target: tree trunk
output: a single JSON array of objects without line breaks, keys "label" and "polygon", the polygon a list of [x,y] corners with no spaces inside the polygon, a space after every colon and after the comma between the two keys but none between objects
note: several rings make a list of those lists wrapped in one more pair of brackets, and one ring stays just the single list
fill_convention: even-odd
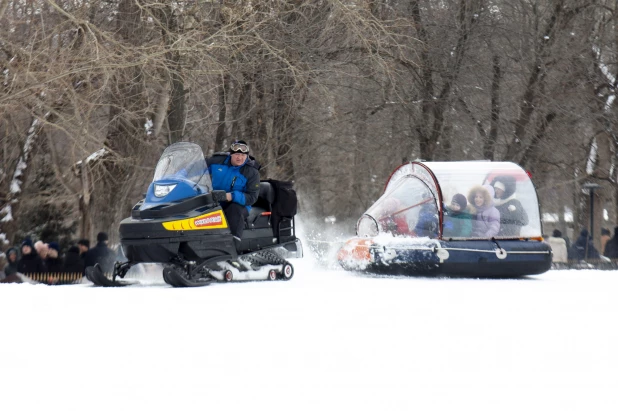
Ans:
[{"label": "tree trunk", "polygon": [[[104,168],[102,182],[96,189],[97,209],[100,213],[96,218],[98,231],[108,231],[111,243],[117,239],[117,224],[132,200],[125,195],[123,188],[131,187],[132,166],[136,163],[137,154],[143,148],[136,141],[145,142],[143,127],[147,99],[143,87],[141,67],[130,66],[116,71],[114,79],[116,83],[110,96],[111,105],[109,113],[109,124],[104,145],[111,151],[112,156],[101,163]],[[143,40],[141,22],[141,10],[139,5],[132,0],[121,0],[117,17],[118,33],[126,43],[137,45]]]},{"label": "tree trunk", "polygon": [[0,238],[0,247],[4,241],[14,242],[16,233],[19,228],[18,214],[20,206],[23,189],[28,179],[32,161],[34,160],[33,150],[42,130],[42,124],[39,119],[34,118],[31,123],[30,127],[27,131],[27,136],[21,148],[21,153],[13,171],[11,180],[9,184],[6,196],[0,203],[0,233],[4,238]]},{"label": "tree trunk", "polygon": [[79,207],[80,213],[79,232],[80,238],[88,239],[93,238],[92,227],[92,203],[91,188],[89,167],[83,160],[79,167],[79,174],[81,185],[81,193],[79,196]]},{"label": "tree trunk", "polygon": [[226,139],[225,129],[226,129],[227,101],[227,97],[229,85],[229,75],[224,75],[222,78],[222,84],[219,86],[218,95],[219,108],[218,123],[215,136],[215,140],[214,147],[216,151],[223,146]]},{"label": "tree trunk", "polygon": [[500,111],[500,92],[501,74],[500,59],[498,55],[494,55],[492,59],[493,64],[492,69],[493,74],[492,78],[491,97],[491,113],[490,130],[488,138],[485,140],[484,149],[484,158],[493,161],[495,154],[495,146],[497,142]]}]

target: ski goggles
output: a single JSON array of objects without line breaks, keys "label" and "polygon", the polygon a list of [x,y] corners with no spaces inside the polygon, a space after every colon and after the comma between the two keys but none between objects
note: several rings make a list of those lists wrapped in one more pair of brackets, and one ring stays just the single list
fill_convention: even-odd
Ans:
[{"label": "ski goggles", "polygon": [[234,152],[240,152],[244,154],[246,154],[249,152],[249,148],[248,145],[241,143],[233,143],[230,147],[231,151]]}]

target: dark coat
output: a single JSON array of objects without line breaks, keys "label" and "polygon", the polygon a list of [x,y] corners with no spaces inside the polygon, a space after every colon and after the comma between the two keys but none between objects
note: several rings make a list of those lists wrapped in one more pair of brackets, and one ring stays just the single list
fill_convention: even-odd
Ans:
[{"label": "dark coat", "polygon": [[22,274],[39,273],[43,273],[47,272],[46,266],[43,261],[40,257],[36,252],[34,248],[32,248],[32,252],[30,254],[24,255],[22,257],[19,261],[17,267],[17,271]]},{"label": "dark coat", "polygon": [[492,188],[498,181],[505,185],[503,199],[496,198],[494,204],[500,214],[500,225],[499,236],[516,237],[520,235],[521,228],[529,223],[528,216],[520,201],[516,199],[515,193],[516,187],[516,182],[514,177],[510,176],[498,176],[491,182]]},{"label": "dark coat", "polygon": [[418,220],[414,230],[417,236],[422,237],[428,237],[433,238],[438,235],[438,228],[439,220],[438,211],[434,202],[435,201],[429,201],[421,206],[419,213]]},{"label": "dark coat", "polygon": [[9,255],[13,253],[14,253],[18,256],[18,249],[13,247],[14,248],[9,248],[6,252],[7,263],[5,267],[4,268],[4,272],[7,277],[12,274],[14,274],[18,272],[17,270],[19,259],[18,257],[14,262],[9,261]]},{"label": "dark coat", "polygon": [[231,158],[229,153],[217,153],[206,160],[213,185],[213,190],[223,190],[232,194],[232,202],[245,206],[250,210],[252,205],[256,202],[259,194],[259,188],[260,182],[259,171],[260,165],[256,160],[248,156],[244,164],[240,166],[232,166],[230,163]]},{"label": "dark coat", "polygon": [[84,261],[80,256],[78,247],[72,245],[69,249],[65,255],[63,268],[63,272],[68,273],[84,273]]},{"label": "dark coat", "polygon": [[520,201],[512,197],[502,200],[496,200],[496,204],[495,206],[498,210],[500,214],[500,230],[498,236],[519,237],[522,227],[529,223],[528,216]]},{"label": "dark coat", "polygon": [[595,259],[599,259],[600,255],[594,246],[592,237],[589,234],[587,229],[583,229],[580,234],[573,246],[574,251],[575,255],[578,260]]},{"label": "dark coat", "polygon": [[47,268],[47,272],[52,273],[59,273],[63,272],[63,262],[61,258],[52,258],[48,257],[45,261],[45,264]]},{"label": "dark coat", "polygon": [[99,242],[95,247],[91,248],[85,253],[84,264],[85,268],[99,264],[104,272],[111,272],[114,263],[115,255],[113,251],[107,246],[105,242]]}]

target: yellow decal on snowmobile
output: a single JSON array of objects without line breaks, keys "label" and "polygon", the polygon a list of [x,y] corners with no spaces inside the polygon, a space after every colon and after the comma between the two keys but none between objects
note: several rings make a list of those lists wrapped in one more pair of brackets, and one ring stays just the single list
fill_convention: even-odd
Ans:
[{"label": "yellow decal on snowmobile", "polygon": [[218,229],[228,227],[224,214],[222,210],[217,211],[201,215],[197,217],[186,219],[166,222],[162,223],[165,229],[170,231],[191,230]]}]

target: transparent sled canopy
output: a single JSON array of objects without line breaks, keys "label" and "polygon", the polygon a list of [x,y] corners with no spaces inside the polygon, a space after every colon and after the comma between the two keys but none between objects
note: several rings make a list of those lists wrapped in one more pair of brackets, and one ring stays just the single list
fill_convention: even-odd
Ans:
[{"label": "transparent sled canopy", "polygon": [[468,162],[415,162],[402,165],[393,172],[386,184],[384,193],[358,221],[357,235],[372,237],[384,232],[400,236],[464,239],[537,238],[542,236],[542,232],[537,194],[529,175],[517,164],[506,162],[472,161]]},{"label": "transparent sled canopy", "polygon": [[178,142],[167,147],[162,154],[160,159],[156,166],[153,181],[158,181],[168,179],[175,179],[182,178],[202,187],[204,192],[208,192],[212,190],[212,186],[205,159],[201,147],[197,144],[186,142]]}]

